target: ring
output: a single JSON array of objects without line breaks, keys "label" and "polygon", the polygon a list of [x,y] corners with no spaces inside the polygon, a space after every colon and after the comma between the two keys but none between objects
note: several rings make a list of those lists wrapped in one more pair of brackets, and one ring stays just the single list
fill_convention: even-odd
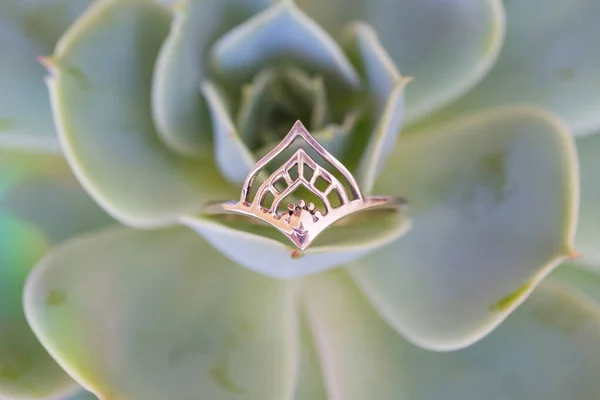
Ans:
[{"label": "ring", "polygon": [[[255,221],[265,223],[275,228],[288,238],[299,250],[306,250],[317,236],[335,223],[345,218],[363,211],[379,209],[398,210],[406,204],[405,198],[398,196],[376,196],[364,197],[353,175],[310,134],[301,122],[297,121],[282,141],[254,165],[246,177],[239,201],[213,202],[207,203],[203,213],[210,215],[235,214],[250,218]],[[292,145],[298,139],[304,139],[306,151],[301,145],[290,158],[266,178],[254,193],[256,177],[261,176],[270,163]],[[316,201],[320,203],[322,209],[318,209],[314,202],[303,199],[287,204],[287,208],[280,210],[280,206],[283,200],[292,196],[301,187],[309,191]],[[307,152],[312,153],[334,168],[338,174],[329,172],[325,167],[314,161]]]}]

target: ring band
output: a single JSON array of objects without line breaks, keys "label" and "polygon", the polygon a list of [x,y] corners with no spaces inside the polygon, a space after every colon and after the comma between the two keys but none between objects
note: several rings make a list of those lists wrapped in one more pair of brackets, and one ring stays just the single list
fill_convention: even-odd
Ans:
[{"label": "ring band", "polygon": [[[208,215],[235,214],[248,217],[258,222],[267,223],[281,232],[300,250],[305,250],[315,239],[318,235],[338,221],[364,211],[381,209],[397,211],[406,205],[405,198],[398,196],[376,196],[364,197],[355,179],[345,166],[334,157],[313,138],[300,121],[297,121],[283,140],[250,170],[245,180],[239,201],[211,202],[205,205],[203,212]],[[292,157],[262,182],[252,197],[252,191],[254,182],[268,164],[289,147],[298,138],[303,139],[309,147],[339,172],[340,179],[313,160],[303,148],[299,147]],[[324,213],[317,209],[314,203],[301,199],[294,203],[287,204],[287,208],[284,212],[278,211],[282,201],[301,187],[306,189],[323,202]],[[326,185],[322,190],[316,187],[318,179]],[[297,176],[293,177],[289,172],[297,167]],[[334,204],[330,199],[332,195],[337,200]],[[273,200],[270,204],[268,198]]]}]

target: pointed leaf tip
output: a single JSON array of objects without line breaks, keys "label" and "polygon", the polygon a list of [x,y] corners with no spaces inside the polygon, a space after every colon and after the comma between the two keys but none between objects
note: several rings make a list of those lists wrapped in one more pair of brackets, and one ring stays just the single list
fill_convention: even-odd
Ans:
[{"label": "pointed leaf tip", "polygon": [[46,68],[49,71],[56,67],[56,60],[49,56],[37,56],[36,61]]},{"label": "pointed leaf tip", "polygon": [[296,249],[292,249],[290,252],[290,257],[293,259],[299,259],[303,257],[304,256],[304,252],[300,250]]},{"label": "pointed leaf tip", "polygon": [[572,250],[568,255],[569,259],[578,259],[582,257],[583,255],[583,254],[577,251]]}]

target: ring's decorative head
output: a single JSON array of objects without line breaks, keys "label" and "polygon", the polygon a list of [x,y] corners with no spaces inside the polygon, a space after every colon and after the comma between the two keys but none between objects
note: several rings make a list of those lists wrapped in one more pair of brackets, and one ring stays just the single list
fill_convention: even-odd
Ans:
[{"label": "ring's decorative head", "polygon": [[[231,213],[240,214],[258,219],[278,229],[301,250],[305,250],[319,234],[339,220],[357,212],[375,208],[398,208],[404,204],[404,199],[397,197],[364,197],[355,179],[345,166],[334,157],[312,137],[301,122],[297,121],[283,140],[272,150],[256,163],[246,177],[239,202],[211,204],[206,208],[206,213]],[[308,147],[339,173],[338,177],[323,166],[314,161],[302,147],[298,148],[291,158],[264,179],[254,194],[256,178],[263,173],[268,164],[292,145],[297,138],[303,140]],[[289,203],[285,211],[280,211],[280,206],[283,200],[293,195],[300,188],[304,188],[323,203],[323,211],[317,209],[315,204],[304,199],[300,199],[295,203]],[[323,187],[317,187],[317,181],[325,182]]]}]

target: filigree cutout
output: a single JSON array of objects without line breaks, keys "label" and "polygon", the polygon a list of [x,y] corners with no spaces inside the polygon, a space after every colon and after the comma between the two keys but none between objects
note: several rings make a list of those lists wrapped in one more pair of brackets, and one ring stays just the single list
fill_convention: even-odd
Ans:
[{"label": "filigree cutout", "polygon": [[[297,121],[283,140],[272,150],[261,159],[256,164],[248,174],[242,187],[240,201],[223,203],[216,206],[220,210],[210,211],[214,213],[224,212],[245,215],[262,221],[276,228],[292,241],[299,249],[304,250],[311,244],[318,235],[337,221],[360,210],[377,207],[398,207],[397,200],[385,197],[372,197],[365,199],[355,179],[345,166],[341,163],[313,138],[300,121]],[[272,173],[259,186],[252,199],[251,194],[258,177],[268,164],[284,151],[290,147],[297,138],[303,139],[317,154],[334,167],[347,182],[348,186],[344,185],[336,176],[313,160],[303,148],[299,147],[292,157]],[[325,207],[325,212],[318,211],[314,204],[303,199],[298,200],[296,204],[290,203],[285,211],[279,212],[281,202],[300,187],[304,187],[322,201]],[[335,194],[340,201],[334,207],[330,200],[330,194]],[[319,180],[324,181],[327,185],[320,190],[316,185]],[[297,167],[297,176],[293,179],[289,171]]]}]

